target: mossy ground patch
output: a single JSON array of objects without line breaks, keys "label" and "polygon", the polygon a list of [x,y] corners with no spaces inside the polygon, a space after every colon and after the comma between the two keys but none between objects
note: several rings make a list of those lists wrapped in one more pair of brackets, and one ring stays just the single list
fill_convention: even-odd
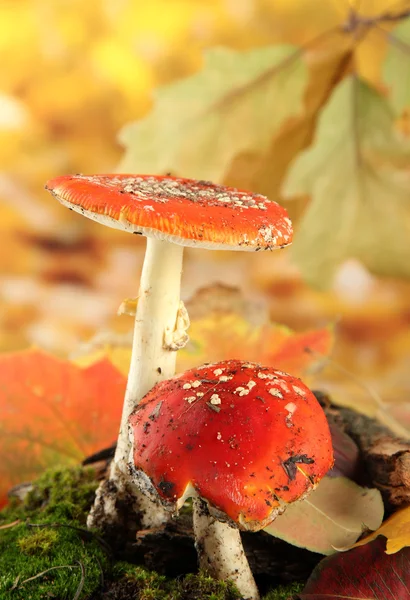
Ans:
[{"label": "mossy ground patch", "polygon": [[[204,574],[189,574],[180,578],[169,578],[140,566],[115,560],[107,544],[95,533],[86,529],[86,518],[97,486],[93,469],[73,468],[58,468],[45,472],[37,481],[23,502],[12,501],[0,514],[0,596],[1,600],[85,600],[239,600],[240,596],[231,584],[216,581]],[[280,588],[268,594],[265,600],[279,600],[286,599],[298,590],[300,588]],[[1,527],[11,523],[7,529]]]}]

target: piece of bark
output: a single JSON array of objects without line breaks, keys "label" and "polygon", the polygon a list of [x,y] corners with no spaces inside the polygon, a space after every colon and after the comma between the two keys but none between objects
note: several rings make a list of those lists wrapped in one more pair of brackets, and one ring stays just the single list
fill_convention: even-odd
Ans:
[{"label": "piece of bark", "polygon": [[323,405],[329,422],[337,425],[351,437],[359,448],[361,457],[368,479],[366,483],[379,489],[383,497],[388,512],[410,504],[410,441],[398,437],[387,428],[376,420],[346,408],[337,407],[325,402],[322,394],[316,395]]}]

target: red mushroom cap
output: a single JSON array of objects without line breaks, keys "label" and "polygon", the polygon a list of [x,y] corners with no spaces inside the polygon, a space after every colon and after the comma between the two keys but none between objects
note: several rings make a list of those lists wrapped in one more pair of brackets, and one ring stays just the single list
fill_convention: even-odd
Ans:
[{"label": "red mushroom cap", "polygon": [[163,176],[119,174],[86,176],[80,175],[58,177],[48,182],[46,188],[63,204],[92,219],[115,228],[167,240],[182,245],[234,250],[249,250],[272,249],[289,245],[292,240],[292,225],[283,207],[261,195],[214,184],[210,182]]},{"label": "red mushroom cap", "polygon": [[193,369],[169,380],[159,383],[145,396],[130,418],[135,468],[144,472],[165,504],[179,507],[191,486],[213,507],[225,513],[243,529],[257,530],[263,528],[285,509],[287,504],[302,498],[312,490],[333,464],[333,453],[330,433],[325,414],[311,391],[297,378],[277,370],[237,360],[230,360]]}]

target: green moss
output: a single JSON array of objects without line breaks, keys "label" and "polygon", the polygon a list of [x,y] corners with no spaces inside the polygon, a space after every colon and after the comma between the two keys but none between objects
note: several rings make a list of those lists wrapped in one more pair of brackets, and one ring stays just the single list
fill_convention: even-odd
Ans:
[{"label": "green moss", "polygon": [[232,584],[215,580],[203,573],[191,574],[179,579],[169,579],[144,568],[126,563],[117,563],[113,570],[113,574],[117,581],[112,587],[110,592],[115,600],[213,600],[240,600],[240,596]]},{"label": "green moss", "polygon": [[194,574],[187,575],[179,584],[179,590],[181,594],[181,598],[185,598],[195,600],[196,598],[200,598],[212,600],[239,600],[241,597],[236,590],[236,588],[230,583],[215,580],[205,574],[200,573],[196,575]]},{"label": "green moss", "polygon": [[300,583],[294,583],[287,585],[281,585],[276,588],[272,590],[265,596],[263,600],[287,600],[293,597],[299,593],[303,590],[304,584]]},{"label": "green moss", "polygon": [[[37,481],[23,503],[14,503],[0,512],[0,526],[19,520],[17,524],[9,528],[0,529],[0,600],[72,600],[82,586],[79,600],[94,600],[105,597],[101,590],[103,580],[109,600],[239,600],[240,596],[232,584],[214,580],[203,573],[191,574],[181,578],[171,579],[141,567],[124,562],[112,562],[101,539],[85,528],[86,519],[97,485],[93,470],[79,468],[58,468],[45,472]],[[264,600],[284,600],[301,590],[301,586],[279,587],[267,595]]]},{"label": "green moss", "polygon": [[57,468],[46,471],[37,481],[33,491],[29,493],[24,506],[25,513],[36,512],[40,510],[42,514],[74,520],[85,523],[86,517],[93,500],[95,491],[98,485],[95,479],[95,475],[92,469],[86,469],[79,467],[73,468]]},{"label": "green moss", "polygon": [[[44,598],[64,600],[73,598],[79,586],[83,581],[83,591],[80,598],[87,598],[101,586],[101,570],[109,571],[109,558],[96,537],[85,529],[85,520],[96,486],[92,470],[73,468],[71,469],[55,469],[48,471],[41,476],[23,503],[10,505],[0,513],[0,525],[20,519],[20,523],[10,528],[0,530],[0,599],[5,600],[39,600]],[[26,580],[44,572],[44,574],[31,581]]]},{"label": "green moss", "polygon": [[36,556],[41,555],[49,554],[59,537],[57,531],[54,529],[41,529],[22,537],[17,540],[17,544],[21,551],[25,554]]}]

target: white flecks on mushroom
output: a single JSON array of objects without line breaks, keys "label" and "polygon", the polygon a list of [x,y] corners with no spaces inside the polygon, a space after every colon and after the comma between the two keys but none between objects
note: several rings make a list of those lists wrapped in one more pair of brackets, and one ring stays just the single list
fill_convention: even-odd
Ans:
[{"label": "white flecks on mushroom", "polygon": [[284,407],[289,413],[293,414],[296,411],[297,407],[296,403],[290,402]]},{"label": "white flecks on mushroom", "polygon": [[218,394],[212,394],[211,398],[210,399],[210,403],[214,405],[218,405],[221,404],[221,400]]},{"label": "white flecks on mushroom", "polygon": [[197,399],[196,396],[191,396],[184,398],[190,403],[194,402]]},{"label": "white flecks on mushroom", "polygon": [[222,440],[223,442],[222,437],[222,436],[221,432],[217,432],[217,438],[220,442]]},{"label": "white flecks on mushroom", "polygon": [[247,384],[247,386],[249,389],[250,390],[254,387],[256,386],[256,382],[252,380],[250,380]]},{"label": "white flecks on mushroom", "polygon": [[201,386],[202,384],[202,382],[200,380],[196,380],[192,382],[192,386],[193,388],[197,388]]},{"label": "white flecks on mushroom", "polygon": [[[200,204],[203,202],[218,204],[229,204],[248,209],[251,208],[266,210],[266,205],[271,202],[265,196],[258,194],[250,194],[239,190],[231,189],[228,194],[226,189],[216,184],[210,182],[206,182],[202,185],[193,186],[191,182],[187,184],[183,179],[176,179],[165,177],[160,180],[155,177],[139,177],[131,176],[127,178],[119,177],[110,178],[106,180],[106,184],[115,187],[121,186],[125,193],[133,194],[138,201],[147,199],[161,203],[166,203],[168,199],[181,198]],[[81,178],[90,181],[96,180],[91,176],[81,176]]]},{"label": "white flecks on mushroom", "polygon": [[277,237],[272,233],[276,230],[275,229],[272,225],[268,225],[259,229],[259,232],[265,242],[268,243],[276,244],[277,242]]},{"label": "white flecks on mushroom", "polygon": [[283,395],[281,391],[276,388],[271,388],[268,390],[271,395],[278,398],[283,399]]},{"label": "white flecks on mushroom", "polygon": [[289,393],[289,388],[286,382],[282,380],[278,380],[274,382],[276,383],[275,384],[279,386],[285,393]]},{"label": "white flecks on mushroom", "polygon": [[258,378],[263,379],[273,380],[273,379],[277,377],[271,373],[267,373],[259,372],[258,374]]},{"label": "white flecks on mushroom", "polygon": [[288,377],[288,374],[284,372],[279,370],[275,370],[275,373],[276,375]]},{"label": "white flecks on mushroom", "polygon": [[286,425],[289,429],[293,427],[292,417],[297,408],[296,404],[292,402],[289,402],[285,407],[285,408],[288,412],[285,419]]},{"label": "white flecks on mushroom", "polygon": [[204,393],[202,392],[196,392],[196,396],[199,398],[203,397],[204,395]]},{"label": "white flecks on mushroom", "polygon": [[239,396],[244,396],[249,394],[249,389],[245,388],[241,386],[238,386],[234,391],[234,393],[238,393]]},{"label": "white flecks on mushroom", "polygon": [[304,390],[297,386],[293,385],[292,386],[293,389],[299,396],[304,397],[306,395]]},{"label": "white flecks on mushroom", "polygon": [[219,377],[219,381],[222,382],[226,382],[230,381],[233,377],[233,376],[222,375]]},{"label": "white flecks on mushroom", "polygon": [[183,384],[182,388],[186,390],[187,389],[191,389],[191,387],[192,387],[190,383],[186,383],[184,384]]},{"label": "white flecks on mushroom", "polygon": [[214,371],[214,375],[217,376],[222,375],[223,371],[222,369],[217,369],[215,370]]}]

